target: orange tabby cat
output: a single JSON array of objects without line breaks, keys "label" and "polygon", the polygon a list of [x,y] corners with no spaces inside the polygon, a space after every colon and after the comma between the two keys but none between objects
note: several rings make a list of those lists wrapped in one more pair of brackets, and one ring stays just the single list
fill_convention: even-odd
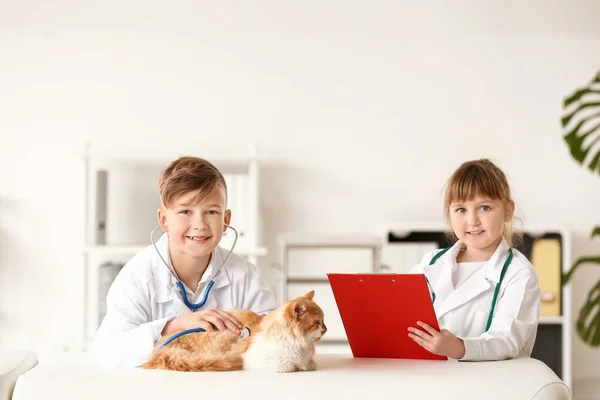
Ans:
[{"label": "orange tabby cat", "polygon": [[299,370],[313,370],[317,368],[314,360],[315,344],[327,331],[322,310],[313,300],[314,290],[304,295],[285,303],[267,315],[262,317],[248,310],[234,310],[228,311],[250,330],[250,337],[240,338],[230,331],[190,333],[177,338],[161,349],[157,349],[169,336],[162,337],[158,342],[153,356],[141,367],[147,369],[165,369],[183,371],[225,371],[246,369],[279,372],[291,372]]}]

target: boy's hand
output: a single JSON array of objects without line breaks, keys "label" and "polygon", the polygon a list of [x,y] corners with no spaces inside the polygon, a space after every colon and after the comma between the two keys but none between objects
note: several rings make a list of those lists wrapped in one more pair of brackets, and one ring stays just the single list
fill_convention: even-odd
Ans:
[{"label": "boy's hand", "polygon": [[460,359],[464,357],[465,353],[465,347],[463,341],[455,336],[450,332],[444,329],[440,331],[423,322],[419,321],[416,323],[425,330],[409,327],[408,329],[409,333],[408,336],[424,348],[434,354],[440,355],[456,359]]},{"label": "boy's hand", "polygon": [[225,311],[217,309],[206,309],[178,317],[168,322],[163,329],[162,335],[169,335],[184,330],[198,328],[203,328],[207,332],[211,332],[215,330],[222,331],[229,330],[238,335],[241,333],[242,324],[234,317]]}]

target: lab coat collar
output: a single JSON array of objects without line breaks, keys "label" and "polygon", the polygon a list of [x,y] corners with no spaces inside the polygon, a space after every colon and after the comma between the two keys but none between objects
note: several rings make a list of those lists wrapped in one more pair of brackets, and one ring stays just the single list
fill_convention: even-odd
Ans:
[{"label": "lab coat collar", "polygon": [[509,247],[504,237],[499,246],[483,268],[478,271],[468,278],[468,283],[464,283],[456,289],[454,289],[452,276],[454,269],[458,267],[456,262],[456,258],[461,250],[462,243],[458,242],[437,261],[432,267],[440,268],[438,283],[434,289],[436,296],[442,301],[434,303],[438,319],[448,312],[462,305],[487,290],[499,281],[502,268],[508,254]]},{"label": "lab coat collar", "polygon": [[498,283],[500,280],[501,272],[508,255],[510,248],[507,241],[503,237],[498,247],[488,262],[486,266],[486,278],[491,281]]},{"label": "lab coat collar", "polygon": [[[153,256],[152,266],[155,279],[156,301],[159,303],[170,301],[180,295],[177,285],[178,280],[167,265],[165,265],[152,246]],[[210,261],[200,281],[205,283],[221,264],[224,258],[222,248],[218,247],[213,249]],[[168,265],[171,265],[169,250],[169,240],[168,233],[164,233],[156,243],[158,250]],[[227,265],[224,265],[219,275],[215,278],[215,282],[211,291],[226,286],[230,284],[229,272],[227,270]]]}]

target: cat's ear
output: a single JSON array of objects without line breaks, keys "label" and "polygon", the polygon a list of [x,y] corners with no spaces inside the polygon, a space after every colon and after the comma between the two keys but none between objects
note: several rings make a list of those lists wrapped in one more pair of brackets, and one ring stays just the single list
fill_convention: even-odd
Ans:
[{"label": "cat's ear", "polygon": [[307,293],[303,296],[302,297],[307,299],[309,300],[313,300],[314,296],[314,290],[311,290],[311,291]]},{"label": "cat's ear", "polygon": [[301,300],[298,301],[294,303],[294,316],[296,317],[300,317],[307,313],[307,305],[305,301]]}]

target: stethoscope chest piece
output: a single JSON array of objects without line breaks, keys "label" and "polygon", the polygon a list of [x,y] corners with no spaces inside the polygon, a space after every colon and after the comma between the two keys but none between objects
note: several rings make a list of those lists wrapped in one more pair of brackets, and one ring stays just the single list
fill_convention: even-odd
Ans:
[{"label": "stethoscope chest piece", "polygon": [[250,337],[251,333],[248,327],[243,327],[239,336],[240,339],[244,339],[245,338]]}]

